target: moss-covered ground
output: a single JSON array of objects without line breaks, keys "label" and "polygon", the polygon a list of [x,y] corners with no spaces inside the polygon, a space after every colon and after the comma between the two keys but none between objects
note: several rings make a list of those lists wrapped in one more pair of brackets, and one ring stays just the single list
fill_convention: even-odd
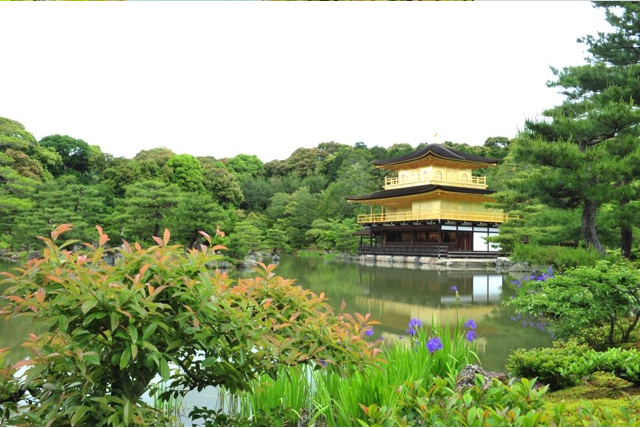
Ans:
[{"label": "moss-covered ground", "polygon": [[554,413],[554,408],[559,405],[565,405],[564,413],[566,426],[638,426],[640,422],[640,385],[635,385],[608,373],[598,372],[583,380],[582,384],[574,387],[548,393],[545,397],[545,407],[551,417]]}]

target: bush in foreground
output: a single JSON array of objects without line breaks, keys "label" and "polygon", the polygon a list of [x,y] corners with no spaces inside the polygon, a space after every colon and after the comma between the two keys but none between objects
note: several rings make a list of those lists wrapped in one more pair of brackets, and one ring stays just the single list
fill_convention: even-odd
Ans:
[{"label": "bush in foreground", "polygon": [[4,422],[21,425],[126,426],[150,426],[173,423],[158,410],[143,402],[140,397],[152,388],[151,380],[158,374],[167,386],[161,398],[180,397],[190,390],[219,384],[232,391],[247,389],[255,378],[263,373],[276,378],[280,367],[304,364],[334,366],[338,371],[361,370],[373,363],[379,350],[374,342],[365,340],[365,334],[376,322],[345,314],[335,314],[323,296],[293,285],[294,281],[275,276],[272,267],[261,266],[256,277],[235,282],[218,272],[211,274],[207,266],[218,259],[217,250],[221,250],[206,233],[202,234],[210,245],[186,251],[182,246],[169,246],[169,231],[154,239],[157,245],[146,248],[125,242],[117,251],[115,266],[108,265],[103,258],[108,238],[98,226],[98,245],[84,244],[85,251],[69,251],[75,240],[57,244],[58,238],[72,226],[64,224],[51,233],[51,238],[40,238],[45,245],[43,258],[31,261],[15,273],[1,273],[1,282],[7,286],[3,299],[7,302],[0,315],[33,321],[33,333],[25,341],[33,356],[9,367],[9,373],[26,366],[20,382],[29,387],[23,391],[21,406],[8,414]]}]

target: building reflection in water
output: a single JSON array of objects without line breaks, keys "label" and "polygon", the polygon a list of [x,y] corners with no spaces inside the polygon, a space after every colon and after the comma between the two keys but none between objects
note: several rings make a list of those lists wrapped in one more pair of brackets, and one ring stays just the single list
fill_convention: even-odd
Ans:
[{"label": "building reflection in water", "polygon": [[[501,301],[509,297],[502,284],[508,283],[506,276],[491,270],[430,270],[421,265],[408,265],[415,267],[407,269],[406,265],[397,266],[359,265],[358,270],[359,283],[362,288],[362,294],[356,297],[356,305],[361,311],[370,313],[382,323],[377,330],[387,343],[397,340],[405,340],[408,323],[411,318],[419,318],[427,329],[434,323],[441,325],[453,325],[458,321],[474,319],[478,325],[476,341],[480,358],[500,359],[494,363],[489,361],[487,366],[494,368],[502,368],[506,357],[514,345],[512,340],[514,324],[506,314],[512,312],[501,305]],[[526,331],[516,333],[519,338],[534,335],[531,339],[539,341],[541,332]],[[488,351],[488,346],[504,348],[499,351],[495,348]],[[451,289],[454,285],[457,289],[458,295]],[[547,340],[543,337],[541,343],[546,344]],[[494,356],[497,350],[498,356]]]}]

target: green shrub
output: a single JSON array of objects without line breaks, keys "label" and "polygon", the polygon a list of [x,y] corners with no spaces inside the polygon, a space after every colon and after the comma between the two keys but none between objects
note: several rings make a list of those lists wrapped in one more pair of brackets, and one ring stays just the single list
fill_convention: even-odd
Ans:
[{"label": "green shrub", "polygon": [[34,333],[24,343],[32,352],[33,358],[17,363],[28,367],[20,382],[32,388],[31,398],[8,423],[19,425],[71,425],[114,426],[175,424],[160,411],[145,404],[140,397],[151,388],[151,380],[159,374],[168,389],[159,395],[159,399],[179,398],[189,390],[222,385],[232,391],[247,389],[255,378],[262,374],[277,376],[280,365],[310,364],[316,368],[320,361],[344,373],[354,370],[363,370],[376,360],[376,343],[365,339],[365,334],[376,322],[360,315],[334,314],[325,297],[293,285],[293,281],[274,276],[274,266],[260,266],[257,277],[232,281],[223,273],[210,274],[207,266],[221,257],[215,253],[225,247],[213,245],[210,236],[203,234],[209,245],[186,251],[182,246],[169,246],[170,233],[166,229],[162,237],[153,237],[157,245],[147,248],[124,242],[113,267],[102,260],[108,236],[98,227],[98,247],[86,243],[87,251],[74,252],[64,249],[77,242],[55,243],[62,233],[71,229],[71,225],[62,225],[51,233],[51,238],[41,238],[45,245],[42,258],[32,260],[14,273],[5,273],[0,283],[7,286],[3,297],[7,302],[0,314],[34,321]]},{"label": "green shrub", "polygon": [[542,383],[549,386],[551,390],[556,390],[577,385],[581,378],[596,371],[596,362],[591,358],[584,358],[587,353],[590,357],[592,352],[587,345],[579,344],[575,341],[562,342],[556,341],[553,348],[536,348],[528,350],[518,349],[509,356],[506,366],[510,375],[530,379],[536,378]]},{"label": "green shrub", "polygon": [[598,371],[609,372],[620,378],[635,384],[640,384],[640,354],[637,349],[630,349],[626,350],[618,348],[612,348],[603,352],[593,352],[592,358]]},{"label": "green shrub", "polygon": [[526,379],[506,385],[495,380],[488,386],[484,385],[484,380],[480,375],[476,379],[476,383],[473,387],[461,390],[457,389],[455,376],[451,375],[445,378],[439,378],[425,386],[422,381],[407,383],[403,388],[408,391],[400,401],[394,426],[548,426],[550,421],[543,408],[543,398],[548,388],[536,390],[533,382]]},{"label": "green shrub", "polygon": [[602,352],[596,351],[583,344],[579,344],[575,341],[567,342],[554,342],[554,348],[539,348],[528,350],[517,350],[510,355],[507,364],[507,368],[511,375],[529,378],[536,378],[541,382],[548,385],[552,390],[556,390],[578,385],[583,377],[591,375],[596,372],[606,372],[635,384],[640,384],[640,352],[636,349],[628,349],[612,348]]},{"label": "green shrub", "polygon": [[636,330],[640,317],[640,272],[628,262],[613,263],[606,261],[598,261],[595,266],[580,266],[541,280],[526,281],[522,284],[516,297],[505,301],[504,305],[515,307],[518,312],[552,320],[550,329],[558,339],[579,338],[597,349],[605,349],[620,343],[628,343],[636,334]]},{"label": "green shrub", "polygon": [[575,248],[560,246],[550,246],[531,244],[516,244],[511,255],[511,260],[517,262],[527,262],[531,265],[552,266],[561,269],[582,266],[594,266],[598,260],[603,260],[603,255],[593,248]]},{"label": "green shrub", "polygon": [[302,257],[321,257],[324,253],[325,255],[325,251],[321,250],[301,250],[297,252],[297,256]]}]

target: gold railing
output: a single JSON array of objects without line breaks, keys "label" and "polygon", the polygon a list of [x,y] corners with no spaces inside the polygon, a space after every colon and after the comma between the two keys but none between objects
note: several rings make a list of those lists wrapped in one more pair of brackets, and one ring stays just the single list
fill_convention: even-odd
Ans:
[{"label": "gold railing", "polygon": [[396,177],[385,177],[385,190],[396,188],[400,188],[424,184],[434,184],[455,185],[470,188],[479,188],[486,189],[486,176],[478,177],[469,176],[465,179],[463,176],[457,175],[445,176],[438,178],[430,174],[411,174],[413,175],[404,176],[400,178]]},{"label": "gold railing", "polygon": [[412,211],[393,213],[370,214],[358,215],[357,222],[360,224],[377,223],[409,221],[430,220],[449,220],[468,221],[502,223],[510,219],[518,218],[506,214],[480,211],[439,210],[433,210],[429,211]]}]

